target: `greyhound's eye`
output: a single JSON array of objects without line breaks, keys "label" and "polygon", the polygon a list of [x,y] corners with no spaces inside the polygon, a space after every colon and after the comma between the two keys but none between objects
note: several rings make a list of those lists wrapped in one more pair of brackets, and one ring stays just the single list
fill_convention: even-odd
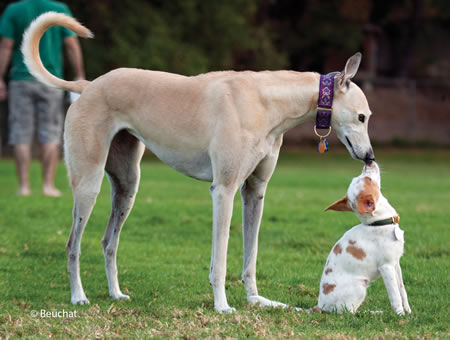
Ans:
[{"label": "greyhound's eye", "polygon": [[363,114],[359,114],[358,116],[359,122],[360,120],[363,124],[365,121],[365,115]]}]

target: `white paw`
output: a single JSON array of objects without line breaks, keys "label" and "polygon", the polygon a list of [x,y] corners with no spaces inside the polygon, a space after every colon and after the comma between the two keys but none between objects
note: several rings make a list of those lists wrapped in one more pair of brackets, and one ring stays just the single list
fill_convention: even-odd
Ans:
[{"label": "white paw", "polygon": [[412,310],[411,312],[411,309],[409,305],[406,305],[404,308],[405,313],[407,314],[411,314]]},{"label": "white paw", "polygon": [[80,296],[78,297],[72,297],[71,299],[71,303],[75,305],[81,305],[88,304],[90,303],[86,296]]},{"label": "white paw", "polygon": [[254,305],[258,305],[262,307],[273,307],[277,308],[279,307],[284,308],[282,309],[289,307],[285,304],[280,302],[270,300],[265,298],[261,296],[249,296],[248,298],[248,302]]},{"label": "white paw", "polygon": [[406,315],[405,314],[404,310],[403,309],[402,307],[401,309],[399,309],[395,310],[396,314],[402,316]]},{"label": "white paw", "polygon": [[116,300],[130,300],[130,296],[122,293],[120,292],[117,294],[110,294],[111,297]]},{"label": "white paw", "polygon": [[236,309],[232,307],[228,306],[225,306],[221,307],[215,307],[215,311],[220,313],[229,314],[230,314],[236,311]]}]

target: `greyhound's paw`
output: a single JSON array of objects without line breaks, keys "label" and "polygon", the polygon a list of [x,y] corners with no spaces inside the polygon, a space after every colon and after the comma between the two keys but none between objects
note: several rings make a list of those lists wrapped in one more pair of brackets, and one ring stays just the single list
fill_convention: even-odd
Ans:
[{"label": "greyhound's paw", "polygon": [[90,304],[89,300],[84,296],[82,297],[72,297],[71,299],[71,303],[74,305],[79,305]]},{"label": "greyhound's paw", "polygon": [[130,296],[122,293],[120,292],[116,294],[110,294],[111,297],[115,300],[130,300]]},{"label": "greyhound's paw", "polygon": [[232,307],[228,306],[223,306],[225,307],[215,307],[215,311],[221,313],[226,314],[230,314],[236,311],[236,309]]},{"label": "greyhound's paw", "polygon": [[274,301],[268,299],[258,295],[259,296],[249,296],[248,298],[248,302],[254,305],[258,305],[262,307],[273,307],[277,308],[280,307],[284,309],[288,307],[286,304],[280,302]]},{"label": "greyhound's paw", "polygon": [[312,308],[308,308],[292,307],[293,311],[297,312],[308,313],[306,314],[318,313],[322,313],[324,312],[320,307],[316,306]]}]

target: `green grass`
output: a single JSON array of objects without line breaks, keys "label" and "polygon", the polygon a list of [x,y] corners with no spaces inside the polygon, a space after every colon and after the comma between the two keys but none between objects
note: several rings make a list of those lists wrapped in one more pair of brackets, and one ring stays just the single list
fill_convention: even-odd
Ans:
[{"label": "green grass", "polygon": [[[227,294],[230,305],[238,309],[233,315],[221,315],[214,312],[212,290],[208,281],[211,245],[211,206],[209,184],[184,177],[155,160],[145,160],[142,164],[142,180],[134,209],[123,230],[118,255],[119,277],[123,291],[131,295],[131,301],[116,302],[109,298],[100,241],[109,215],[109,186],[106,180],[83,237],[81,263],[82,279],[86,293],[91,302],[90,306],[72,306],[66,267],[65,243],[70,232],[72,200],[63,165],[58,170],[57,185],[65,193],[61,199],[43,197],[40,191],[40,165],[34,162],[31,171],[33,196],[24,198],[15,196],[17,188],[13,161],[0,161],[0,338],[17,337],[142,337],[201,338],[207,337],[258,338],[353,338],[449,338],[449,249],[450,153],[446,151],[405,152],[385,153],[379,151],[376,157],[381,164],[383,192],[401,216],[401,226],[405,231],[405,253],[402,259],[403,276],[413,313],[405,317],[397,317],[392,310],[381,278],[369,288],[366,300],[356,315],[314,314],[299,313],[292,310],[266,309],[249,306],[246,301],[244,285],[240,282],[242,247],[240,197],[236,196],[228,253]],[[324,208],[344,195],[351,178],[360,174],[361,164],[338,152],[330,152],[325,155],[310,153],[284,153],[267,191],[259,244],[258,269],[258,287],[263,296],[298,307],[313,307],[317,301],[320,278],[326,258],[333,244],[348,229],[358,222],[352,213],[323,212]],[[77,311],[77,318],[44,318],[31,316],[31,310]],[[384,314],[374,315],[365,312],[371,310],[384,310]]]}]

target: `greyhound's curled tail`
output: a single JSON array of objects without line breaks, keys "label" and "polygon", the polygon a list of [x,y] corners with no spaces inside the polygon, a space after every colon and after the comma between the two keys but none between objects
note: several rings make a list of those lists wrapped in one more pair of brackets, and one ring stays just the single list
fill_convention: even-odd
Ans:
[{"label": "greyhound's curled tail", "polygon": [[81,93],[85,87],[90,83],[85,80],[67,81],[59,78],[51,74],[43,65],[39,53],[39,43],[41,38],[47,29],[53,26],[62,26],[69,29],[84,38],[93,38],[92,32],[81,24],[75,19],[64,14],[53,12],[48,12],[41,15],[34,20],[27,29],[24,34],[21,49],[22,53],[24,57],[24,61],[30,72],[35,78],[41,82],[50,86],[60,88],[78,93]]}]

